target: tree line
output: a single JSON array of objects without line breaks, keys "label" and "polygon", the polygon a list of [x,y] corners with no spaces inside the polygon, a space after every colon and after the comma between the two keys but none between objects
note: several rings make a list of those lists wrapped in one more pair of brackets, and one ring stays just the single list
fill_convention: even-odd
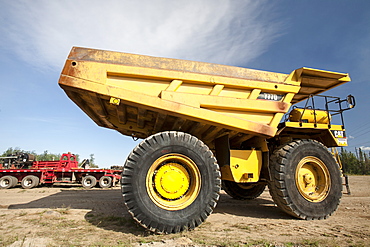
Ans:
[{"label": "tree line", "polygon": [[355,148],[355,153],[348,151],[343,148],[342,147],[339,154],[343,167],[343,169],[346,174],[361,175],[370,175],[370,152],[366,153],[360,148]]},{"label": "tree line", "polygon": [[[15,148],[10,147],[0,155],[0,157],[8,157],[12,155],[14,155],[18,153],[26,153],[34,155],[36,161],[50,161],[59,160],[62,154],[58,153],[51,153],[50,154],[48,150],[46,150],[42,153],[38,154],[34,151],[26,151],[21,149],[17,147]],[[95,159],[94,154],[90,154],[89,162],[89,166],[92,168],[98,168],[98,164],[95,164]],[[75,154],[77,160],[80,164],[80,159],[79,154]]]}]

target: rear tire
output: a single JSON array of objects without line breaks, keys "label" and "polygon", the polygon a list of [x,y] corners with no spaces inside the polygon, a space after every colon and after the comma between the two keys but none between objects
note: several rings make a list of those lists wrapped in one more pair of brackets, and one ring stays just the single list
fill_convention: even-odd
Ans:
[{"label": "rear tire", "polygon": [[32,175],[28,175],[24,177],[21,182],[22,188],[26,189],[30,189],[35,187],[39,185],[39,178],[36,176]]},{"label": "rear tire", "polygon": [[275,150],[270,159],[271,182],[269,184],[270,194],[280,209],[289,214],[298,218],[310,220],[327,218],[335,212],[340,202],[342,191],[341,171],[333,156],[324,145],[314,140],[298,140],[287,144]]},{"label": "rear tire", "polygon": [[222,182],[222,187],[223,189],[227,194],[235,199],[240,200],[250,200],[254,199],[258,197],[264,192],[266,185],[267,184],[259,184],[241,183],[237,183],[232,181],[224,180]]},{"label": "rear tire", "polygon": [[96,185],[97,181],[95,177],[90,175],[86,175],[88,176],[83,177],[82,182],[81,180],[82,186],[86,189],[90,189],[94,187]]},{"label": "rear tire", "polygon": [[112,177],[106,176],[104,176],[100,178],[99,182],[99,186],[102,188],[110,188],[112,185]]},{"label": "rear tire", "polygon": [[216,206],[219,196],[221,182],[219,168],[213,154],[205,144],[194,136],[180,132],[170,131],[156,134],[149,137],[143,141],[131,152],[126,161],[122,175],[121,183],[124,202],[129,212],[140,225],[156,233],[176,233],[185,230],[193,229],[206,220]]},{"label": "rear tire", "polygon": [[13,178],[15,177],[11,176],[7,175],[8,176],[4,176],[0,178],[0,189],[8,189],[13,187],[14,186],[15,186],[14,180]]},{"label": "rear tire", "polygon": [[18,185],[18,178],[17,178],[13,176],[9,176],[13,179],[13,183],[12,187],[14,187]]}]

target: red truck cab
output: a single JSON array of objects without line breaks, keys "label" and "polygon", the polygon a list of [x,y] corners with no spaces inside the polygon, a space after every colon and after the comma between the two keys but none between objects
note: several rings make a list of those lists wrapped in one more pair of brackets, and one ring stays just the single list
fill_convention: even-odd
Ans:
[{"label": "red truck cab", "polygon": [[67,153],[65,153],[61,156],[59,161],[35,161],[32,166],[32,169],[42,169],[46,168],[65,169],[76,169],[78,168],[78,164],[77,157],[73,154],[69,152]]}]

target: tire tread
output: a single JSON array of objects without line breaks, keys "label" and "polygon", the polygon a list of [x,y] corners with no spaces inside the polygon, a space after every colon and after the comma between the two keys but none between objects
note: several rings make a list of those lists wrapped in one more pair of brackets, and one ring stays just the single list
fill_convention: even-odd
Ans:
[{"label": "tire tread", "polygon": [[[216,159],[213,154],[205,144],[197,138],[186,133],[174,131],[167,131],[159,133],[153,135],[144,140],[132,150],[126,161],[122,175],[121,181],[122,187],[121,187],[125,205],[126,205],[128,211],[136,222],[145,228],[153,232],[162,234],[163,233],[176,233],[185,230],[193,229],[205,221],[208,216],[212,213],[217,204],[218,199],[221,186],[221,174]],[[132,183],[135,175],[135,167],[140,166],[140,158],[148,151],[155,150],[157,145],[163,146],[177,144],[178,141],[189,144],[197,149],[201,153],[205,154],[211,161],[211,169],[213,174],[212,178],[215,178],[211,182],[215,185],[214,189],[211,193],[211,197],[204,211],[197,217],[189,220],[186,225],[182,225],[168,226],[154,220],[149,219],[143,214],[141,212],[136,203],[135,196],[137,196],[133,191]]]},{"label": "tire tread", "polygon": [[275,202],[281,210],[290,215],[301,219],[310,220],[317,220],[327,218],[337,209],[340,199],[335,207],[335,210],[331,212],[324,216],[308,216],[301,212],[293,202],[286,188],[286,183],[284,179],[286,172],[286,165],[288,161],[288,156],[299,146],[306,144],[312,144],[322,148],[331,155],[332,155],[326,148],[323,144],[315,140],[309,139],[299,139],[279,147],[274,151],[270,158],[270,170],[272,181],[270,181],[268,185],[270,194]]}]

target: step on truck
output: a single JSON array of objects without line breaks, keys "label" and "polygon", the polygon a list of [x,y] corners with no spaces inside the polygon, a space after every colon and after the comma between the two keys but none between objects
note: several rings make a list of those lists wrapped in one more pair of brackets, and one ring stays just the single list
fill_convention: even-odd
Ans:
[{"label": "step on truck", "polygon": [[243,200],[256,198],[268,187],[273,200],[280,209],[292,216],[306,220],[327,218],[337,209],[342,195],[342,169],[337,157],[327,148],[346,146],[347,140],[344,125],[343,112],[354,107],[355,99],[350,95],[344,99],[320,94],[351,80],[348,74],[308,68],[301,68],[287,74],[269,72],[237,67],[84,48],[73,47],[67,59],[58,83],[71,100],[75,103],[99,126],[116,130],[122,134],[142,141],[133,149],[125,162],[121,180],[121,186],[124,203],[132,216],[143,227],[157,233],[173,233],[195,228],[206,220],[216,206],[221,188],[233,198]]},{"label": "step on truck", "polygon": [[24,189],[30,189],[40,185],[51,185],[55,183],[74,184],[80,184],[87,189],[93,188],[97,184],[102,188],[109,188],[115,185],[120,180],[122,170],[88,168],[89,161],[85,159],[82,161],[80,167],[75,155],[70,153],[65,153],[61,155],[60,160],[54,161],[36,161],[34,155],[26,153],[17,153],[6,157],[0,157],[0,189],[8,189],[16,186],[20,183]]}]

